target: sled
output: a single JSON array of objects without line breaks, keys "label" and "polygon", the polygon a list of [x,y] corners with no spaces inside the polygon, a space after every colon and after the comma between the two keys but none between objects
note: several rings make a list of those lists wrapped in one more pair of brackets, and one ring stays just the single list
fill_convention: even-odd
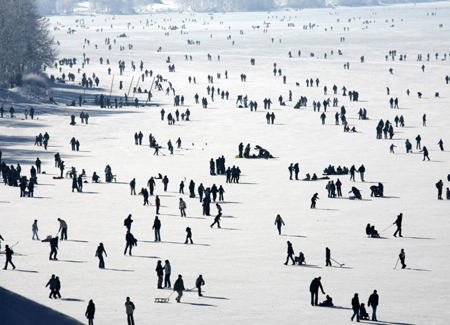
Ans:
[{"label": "sled", "polygon": [[56,176],[54,176],[53,179],[62,179],[62,177]]},{"label": "sled", "polygon": [[169,302],[169,298],[155,298],[155,301],[153,302],[158,303],[167,303]]}]

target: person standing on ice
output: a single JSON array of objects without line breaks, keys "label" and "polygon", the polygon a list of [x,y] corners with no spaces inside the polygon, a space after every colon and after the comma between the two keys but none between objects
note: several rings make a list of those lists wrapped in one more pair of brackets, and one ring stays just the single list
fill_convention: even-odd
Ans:
[{"label": "person standing on ice", "polygon": [[[39,221],[35,219],[33,224],[32,225],[32,229],[33,235],[32,240],[35,240],[35,236],[37,240],[39,240],[38,231],[38,227],[37,222]],[[1,235],[0,237],[1,239]]]},{"label": "person standing on ice", "polygon": [[283,220],[279,214],[278,214],[275,220],[275,223],[274,223],[277,227],[279,234],[280,236],[281,234],[281,227],[285,225]]},{"label": "person standing on ice", "polygon": [[405,260],[405,254],[404,249],[401,249],[401,251],[399,255],[399,258],[402,265],[402,269],[404,269],[406,267]]},{"label": "person standing on ice", "polygon": [[125,256],[129,247],[129,254],[131,257],[132,253],[132,248],[135,244],[136,245],[137,240],[134,237],[130,232],[131,231],[127,231],[126,238],[126,247],[124,253]]},{"label": "person standing on ice", "polygon": [[319,287],[324,295],[325,294],[320,279],[321,281],[321,277],[318,277],[313,279],[310,285],[311,301],[311,305],[313,306],[317,306],[318,304],[318,295]]},{"label": "person standing on ice", "polygon": [[206,284],[205,283],[205,282],[203,278],[202,279],[202,275],[199,275],[199,276],[196,281],[196,286],[198,290],[198,296],[203,296],[201,292],[201,286]]},{"label": "person standing on ice", "polygon": [[397,229],[394,234],[393,236],[396,237],[397,233],[399,234],[399,237],[402,237],[402,233],[401,235],[402,229],[401,230],[402,226],[402,219],[403,215],[401,212],[397,217],[396,221],[392,224],[396,224],[397,225]]},{"label": "person standing on ice", "polygon": [[187,227],[186,230],[187,236],[186,234],[186,238],[185,245],[186,243],[187,245],[189,240],[191,244],[193,244],[192,237],[192,232],[190,227]]},{"label": "person standing on ice", "polygon": [[131,195],[136,195],[135,187],[136,185],[136,181],[134,177],[133,179],[130,183]]},{"label": "person standing on ice", "polygon": [[163,273],[162,261],[160,260],[158,260],[156,269],[155,270],[157,274],[158,279],[157,286],[158,289],[163,289],[162,285],[164,272]]},{"label": "person standing on ice", "polygon": [[174,292],[175,290],[178,294],[177,298],[176,299],[177,302],[180,303],[180,300],[183,295],[183,291],[185,290],[184,283],[182,277],[182,275],[178,275],[178,279],[176,281],[174,285]]},{"label": "person standing on ice", "polygon": [[186,217],[186,213],[185,211],[186,207],[186,203],[181,197],[179,203],[180,214],[181,212],[181,217]]},{"label": "person standing on ice", "polygon": [[158,217],[159,216],[156,216],[153,224],[152,229],[154,229],[155,235],[155,242],[160,241],[161,241],[160,234],[161,222]]},{"label": "person standing on ice", "polygon": [[53,237],[50,241],[51,252],[50,253],[49,260],[57,260],[58,241],[58,237],[56,236],[57,237]]},{"label": "person standing on ice", "polygon": [[377,290],[373,290],[375,291],[370,295],[368,302],[368,306],[371,307],[372,307],[372,321],[377,321],[376,312],[379,301],[379,297],[377,293]]},{"label": "person standing on ice", "polygon": [[135,325],[134,320],[133,313],[134,315],[135,306],[132,301],[131,302],[129,297],[127,297],[126,300],[125,304],[127,317],[128,325]]},{"label": "person standing on ice", "polygon": [[87,317],[88,321],[88,325],[92,325],[94,324],[93,321],[95,313],[95,303],[94,305],[92,298],[89,302],[89,303],[86,310],[85,315]]},{"label": "person standing on ice", "polygon": [[309,208],[314,209],[316,208],[316,202],[319,198],[318,197],[318,193],[315,193],[311,199],[311,207]]},{"label": "person standing on ice", "polygon": [[132,218],[132,216],[130,213],[127,218],[124,221],[124,226],[126,226],[128,232],[129,231],[131,230],[131,225],[134,220],[130,219]]},{"label": "person standing on ice", "polygon": [[359,174],[360,172],[361,181],[364,182],[364,177],[365,169],[364,165],[361,165],[358,170]]},{"label": "person standing on ice", "polygon": [[294,169],[293,164],[292,162],[288,168],[290,174],[290,178],[288,179],[292,180],[292,174]]},{"label": "person standing on ice", "polygon": [[165,260],[165,266],[163,268],[165,272],[164,283],[164,288],[169,287],[167,288],[171,288],[170,276],[171,274],[171,266],[169,260]]},{"label": "person standing on ice", "polygon": [[289,260],[289,257],[292,261],[292,265],[295,265],[295,262],[293,257],[294,255],[294,251],[291,243],[289,242],[291,241],[287,241],[287,247],[288,245],[287,252],[287,258],[285,263],[283,264],[286,265],[287,265]]},{"label": "person standing on ice", "polygon": [[437,184],[436,182],[436,186],[438,190],[438,200],[442,200],[442,197],[443,183],[441,179]]},{"label": "person standing on ice", "polygon": [[158,194],[155,199],[156,213],[157,214],[159,214],[160,204],[160,200]]},{"label": "person standing on ice", "polygon": [[331,261],[331,252],[329,248],[327,246],[326,249],[326,266],[332,266]]},{"label": "person standing on ice", "polygon": [[349,171],[350,173],[350,180],[354,179],[352,180],[355,181],[355,175],[356,169],[355,165],[352,165],[352,166]]},{"label": "person standing on ice", "polygon": [[57,218],[60,224],[60,227],[58,232],[61,231],[61,235],[60,240],[67,240],[67,228],[68,228],[67,224],[63,219]]},{"label": "person standing on ice", "polygon": [[103,245],[103,243],[100,243],[97,249],[95,256],[99,258],[99,268],[104,269],[105,267],[103,255],[103,252],[107,258],[107,254],[105,249]]}]

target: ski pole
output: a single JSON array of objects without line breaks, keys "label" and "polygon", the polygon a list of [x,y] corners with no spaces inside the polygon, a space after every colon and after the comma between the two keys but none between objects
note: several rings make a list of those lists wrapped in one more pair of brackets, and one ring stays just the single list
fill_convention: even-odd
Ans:
[{"label": "ski pole", "polygon": [[391,225],[381,232],[382,233],[391,227],[393,224],[391,224]]},{"label": "ski pole", "polygon": [[400,258],[398,258],[395,266],[394,269],[395,270],[398,264],[398,260],[399,262]]}]

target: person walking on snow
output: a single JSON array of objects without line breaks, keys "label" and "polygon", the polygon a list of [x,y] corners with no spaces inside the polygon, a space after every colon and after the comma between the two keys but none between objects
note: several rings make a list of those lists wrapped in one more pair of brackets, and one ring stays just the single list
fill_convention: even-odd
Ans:
[{"label": "person walking on snow", "polygon": [[100,243],[97,249],[95,256],[98,257],[99,261],[99,268],[104,269],[105,267],[103,255],[103,252],[107,258],[107,254],[105,249],[103,245],[103,243]]},{"label": "person walking on snow", "polygon": [[327,246],[326,249],[326,266],[332,266],[331,262],[330,258],[331,260],[331,252],[329,248]]},{"label": "person walking on snow", "polygon": [[290,242],[291,241],[287,241],[288,248],[287,249],[287,258],[285,263],[283,264],[286,265],[287,265],[290,257],[291,261],[292,259],[292,265],[295,265],[295,262],[293,257],[295,253],[294,252],[292,245]]},{"label": "person walking on snow", "polygon": [[183,291],[185,290],[184,283],[182,277],[182,275],[178,275],[178,279],[176,281],[174,285],[174,292],[175,290],[178,294],[177,298],[176,299],[177,303],[180,303],[180,300],[183,295]]},{"label": "person walking on snow", "polygon": [[373,290],[375,291],[370,295],[368,302],[368,306],[371,307],[372,307],[372,321],[377,321],[376,312],[379,301],[379,297],[377,293],[377,290]]},{"label": "person walking on snow", "polygon": [[401,212],[397,217],[396,221],[392,224],[396,224],[397,225],[397,229],[394,234],[393,236],[396,237],[397,233],[399,234],[399,237],[402,237],[402,233],[401,235],[402,229],[402,218],[403,216]]},{"label": "person walking on snow", "polygon": [[359,294],[355,293],[353,298],[351,302],[352,306],[353,314],[351,318],[352,322],[354,318],[356,315],[357,322],[360,322],[359,318],[359,314],[360,306],[358,295]]},{"label": "person walking on snow", "polygon": [[9,245],[5,245],[5,250],[6,260],[5,265],[3,269],[6,270],[8,265],[9,262],[13,268],[13,271],[16,268],[12,261],[13,250],[9,248]]},{"label": "person walking on snow", "polygon": [[277,227],[279,234],[280,236],[281,234],[281,227],[285,225],[283,220],[279,214],[278,214],[275,220],[275,223],[274,223]]},{"label": "person walking on snow", "polygon": [[95,313],[95,304],[94,304],[92,299],[91,299],[88,304],[87,309],[85,313],[86,318],[87,316],[88,321],[88,325],[92,325],[94,324],[93,321]]},{"label": "person walking on snow", "polygon": [[35,240],[35,236],[37,240],[39,240],[38,231],[38,223],[37,225],[38,220],[34,220],[34,223],[32,225],[32,229],[33,235],[32,240]]}]

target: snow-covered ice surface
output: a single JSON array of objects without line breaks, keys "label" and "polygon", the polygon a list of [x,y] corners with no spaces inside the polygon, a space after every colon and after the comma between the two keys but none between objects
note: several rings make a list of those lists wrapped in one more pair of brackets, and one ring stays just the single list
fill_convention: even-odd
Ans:
[{"label": "snow-covered ice surface", "polygon": [[[13,259],[17,270],[1,271],[0,286],[86,323],[84,313],[90,298],[96,303],[95,324],[121,324],[125,322],[125,298],[129,295],[136,306],[135,319],[137,324],[169,322],[173,324],[278,324],[345,324],[351,320],[351,299],[356,291],[364,304],[375,288],[380,296],[378,319],[385,324],[448,324],[449,278],[448,200],[438,201],[435,183],[442,179],[447,189],[449,151],[440,151],[436,143],[442,138],[445,148],[450,147],[449,91],[444,79],[449,73],[449,59],[443,61],[444,53],[449,54],[450,3],[427,4],[251,13],[203,14],[177,13],[134,16],[104,16],[84,17],[88,30],[78,27],[75,16],[50,17],[52,26],[65,25],[53,35],[61,42],[60,57],[79,59],[73,69],[62,65],[62,71],[76,73],[76,83],[51,86],[50,93],[60,105],[51,105],[38,98],[24,99],[4,91],[0,95],[15,100],[16,119],[0,119],[0,149],[7,164],[21,164],[25,175],[38,156],[44,162],[34,198],[19,198],[19,189],[0,185],[2,247],[18,242]],[[185,102],[180,111],[191,110],[191,120],[169,125],[159,117],[161,108],[174,114],[173,96],[155,90],[153,102],[162,106],[108,109],[88,105],[81,108],[64,106],[84,92],[78,86],[83,52],[91,61],[81,71],[99,76],[101,89],[85,91],[90,104],[96,94],[108,94],[114,74],[112,97],[122,96],[142,73],[131,69],[131,61],[167,78]],[[366,182],[349,182],[349,176],[341,176],[344,198],[327,199],[326,182],[289,181],[288,165],[299,162],[301,179],[307,173],[321,175],[325,166],[366,166]],[[200,201],[178,193],[178,184],[186,179],[185,194],[191,178],[198,184],[224,186],[222,229],[210,228],[213,217],[203,217]],[[153,298],[170,296],[171,290],[157,290],[156,263],[169,258],[172,266],[172,284],[181,273],[187,288],[193,288],[199,273],[205,278],[204,297],[199,298],[195,291],[185,292],[181,303],[156,304]],[[104,168],[109,163],[118,183],[84,184],[84,193],[71,193],[71,179],[52,179],[59,174],[52,156],[58,151],[68,168],[85,169],[90,177],[95,170],[104,179]],[[333,99],[332,85],[358,91],[360,102],[352,102],[338,91],[339,107],[345,105],[350,126],[355,126],[358,133],[347,133],[333,122],[337,107],[329,108],[324,126],[312,108],[312,100]],[[161,199],[162,243],[153,243],[154,197],[150,197],[151,207],[144,207],[142,196],[130,196],[129,182],[136,177],[138,191],[157,173],[170,177],[167,193],[159,180],[155,190]],[[69,241],[59,242],[58,261],[48,261],[49,244],[31,240],[31,223],[38,218],[41,238],[58,233],[58,217],[67,221]],[[226,184],[224,176],[209,176],[209,160],[224,155],[227,166],[239,166],[242,171],[241,184]],[[310,306],[309,283],[320,275],[325,292],[333,298],[335,309]],[[406,127],[395,129],[394,140],[375,140],[375,129],[379,119],[393,121],[396,115],[404,115]],[[276,159],[235,159],[239,142],[267,148]],[[403,212],[403,238],[393,238],[394,226],[383,232],[380,239],[366,238],[365,227],[369,222],[382,232]],[[139,242],[131,257],[123,255],[125,236],[123,221],[131,212],[134,220],[132,232]],[[285,266],[287,241],[292,241],[296,257],[301,250],[306,256],[307,266]],[[230,100],[211,100],[206,91],[208,74],[214,76],[214,87],[230,91]],[[50,300],[45,285],[52,274],[60,276],[62,300]],[[259,104],[257,113],[235,106],[237,95],[245,95]],[[274,102],[270,110],[276,114],[275,125],[267,125],[262,100],[267,97]],[[108,254],[105,270],[99,270],[95,250],[102,241]],[[41,132],[50,134],[49,150],[33,146],[35,136]],[[154,134],[165,155],[155,156],[148,146],[148,133]],[[432,161],[423,161],[414,140],[419,133]],[[325,247],[330,247],[333,258],[346,266],[325,267]],[[384,183],[385,198],[370,197],[370,185]],[[393,269],[401,248],[405,248],[407,269]],[[165,146],[170,138],[173,144],[180,136],[183,145],[170,156]],[[362,190],[363,200],[349,200],[347,193],[353,185]],[[35,106],[37,120],[23,120],[23,109]],[[187,203],[187,218],[179,218],[178,202],[181,196]],[[208,97],[208,110],[194,103],[193,94]],[[286,223],[280,237],[273,222],[279,213]],[[299,96],[308,96],[308,108],[292,109]],[[288,79],[286,84],[272,73],[274,61]],[[186,227],[192,227],[194,245],[184,245]],[[68,141],[75,136],[81,144],[80,152],[72,152]],[[305,78],[320,78],[320,87],[306,87]],[[142,130],[145,144],[136,147],[133,135]],[[188,34],[157,28],[184,25]],[[80,110],[90,113],[89,125],[79,123]],[[389,109],[389,97],[398,97],[400,110]],[[359,108],[367,108],[369,120],[357,120]],[[310,197],[319,192],[317,210],[310,209]],[[169,55],[177,71],[169,74],[165,60]],[[118,41],[109,52],[103,40],[108,37]],[[396,61],[384,60],[390,49],[397,51]],[[413,142],[413,153],[405,154],[405,139]],[[107,74],[107,64],[99,65],[99,58],[110,59],[111,75]],[[123,76],[119,75],[118,60],[127,62]],[[147,78],[138,86],[149,89],[153,78]],[[77,115],[77,126],[69,126],[71,114]],[[281,108],[276,101],[281,94],[287,105]],[[302,25],[315,22],[315,29],[303,30]],[[59,69],[48,69],[48,73],[60,77]],[[188,84],[188,76],[196,77],[197,84]],[[153,19],[153,26],[144,28],[146,19]],[[240,73],[247,74],[247,83],[240,82]],[[427,127],[422,127],[422,115],[427,114]],[[395,154],[388,153],[390,144],[396,144]],[[264,22],[270,22],[267,35],[263,33]],[[187,44],[188,39],[201,42],[200,46]],[[287,102],[289,89],[293,91],[293,102]],[[184,54],[193,55],[193,61],[184,61]],[[74,36],[66,33],[69,27],[76,29]],[[406,54],[406,61],[399,61],[399,54]],[[250,58],[256,58],[256,66],[250,66]],[[350,62],[350,70],[342,68],[345,62]],[[119,90],[119,80],[123,80],[124,90]],[[328,96],[323,93],[323,85],[328,86]],[[117,38],[124,31],[129,38]],[[415,61],[420,52],[424,61]],[[144,103],[145,94],[136,95]],[[84,39],[91,41],[83,50]]]}]

